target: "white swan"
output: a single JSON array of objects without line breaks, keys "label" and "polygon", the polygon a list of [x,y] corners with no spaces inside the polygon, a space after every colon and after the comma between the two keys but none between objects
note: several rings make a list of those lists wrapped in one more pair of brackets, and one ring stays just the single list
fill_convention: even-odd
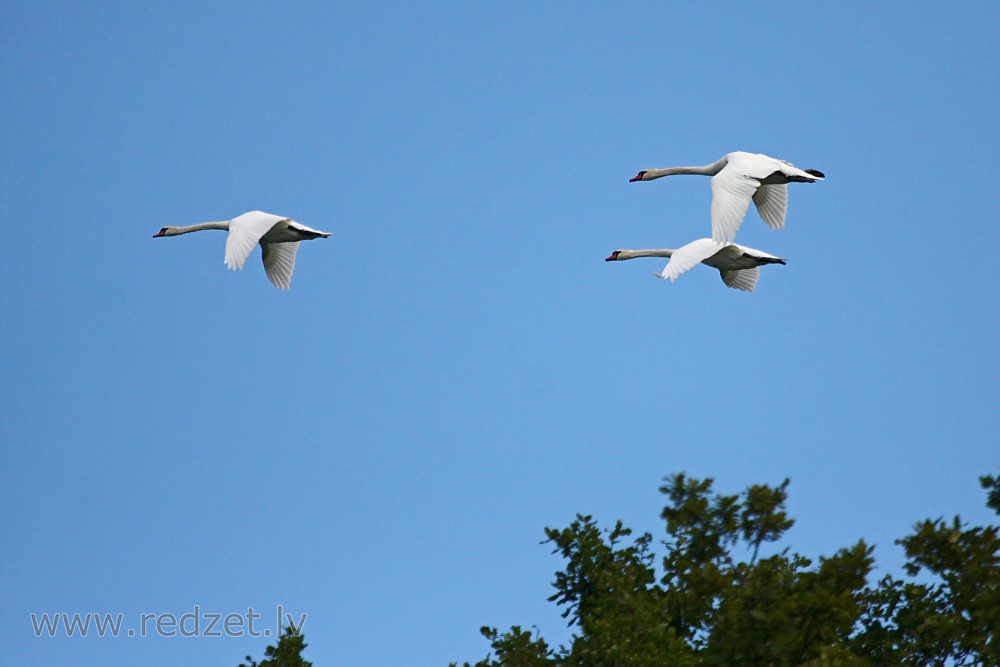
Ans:
[{"label": "white swan", "polygon": [[787,182],[813,182],[824,179],[824,173],[814,170],[800,170],[790,163],[761,154],[734,152],[709,165],[700,167],[680,167],[640,171],[630,182],[653,180],[665,176],[681,174],[713,175],[711,183],[712,191],[711,217],[712,223],[712,238],[717,243],[732,243],[748,209],[749,203],[752,198],[762,219],[773,229],[783,228],[787,205]]},{"label": "white swan", "polygon": [[711,239],[705,238],[694,241],[678,249],[615,250],[605,261],[622,261],[642,257],[666,257],[671,258],[662,271],[655,276],[673,281],[700,262],[720,270],[722,281],[729,287],[750,292],[754,291],[759,277],[759,266],[767,264],[786,264],[786,260],[755,249],[734,244],[727,244],[721,248]]},{"label": "white swan", "polygon": [[268,278],[278,289],[287,290],[290,286],[299,241],[328,237],[332,234],[309,228],[288,218],[259,211],[250,211],[228,221],[202,223],[185,227],[163,227],[154,237],[169,237],[209,229],[225,230],[229,232],[226,244],[225,263],[232,270],[242,269],[247,258],[255,245],[259,243],[262,249],[263,264]]}]

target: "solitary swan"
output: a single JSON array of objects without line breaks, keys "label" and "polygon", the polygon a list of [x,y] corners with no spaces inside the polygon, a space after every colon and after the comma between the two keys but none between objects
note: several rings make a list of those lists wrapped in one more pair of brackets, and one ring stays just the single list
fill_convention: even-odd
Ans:
[{"label": "solitary swan", "polygon": [[615,250],[605,261],[622,261],[640,257],[671,257],[661,273],[656,273],[657,278],[668,278],[673,282],[682,274],[700,262],[720,270],[722,280],[728,287],[750,292],[754,291],[759,277],[759,266],[767,264],[786,264],[786,260],[755,249],[734,244],[727,244],[721,248],[712,239],[705,238],[694,241],[678,249]]},{"label": "solitary swan", "polygon": [[761,154],[734,152],[709,165],[700,167],[680,167],[642,170],[630,182],[653,180],[665,176],[681,174],[713,175],[711,183],[713,196],[711,205],[712,237],[717,244],[732,243],[748,209],[751,197],[762,219],[773,229],[783,228],[787,206],[787,182],[804,182],[809,183],[824,179],[824,174],[816,170],[800,170],[790,163]]},{"label": "solitary swan", "polygon": [[229,232],[226,244],[225,263],[232,270],[242,269],[247,258],[258,241],[262,249],[263,264],[268,278],[278,289],[289,290],[299,241],[328,237],[332,234],[309,228],[288,218],[259,211],[250,211],[229,221],[207,222],[185,227],[163,227],[154,237],[169,237],[209,229],[225,230]]}]

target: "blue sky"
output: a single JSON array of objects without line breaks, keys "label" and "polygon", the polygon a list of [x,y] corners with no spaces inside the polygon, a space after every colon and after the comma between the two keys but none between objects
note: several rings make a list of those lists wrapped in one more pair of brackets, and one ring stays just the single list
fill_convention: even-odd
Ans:
[{"label": "blue sky", "polygon": [[[1000,9],[995,3],[786,5],[769,11],[736,3],[31,3],[6,3],[0,10],[0,186],[10,247],[2,264],[2,529],[3,623],[8,661],[18,665],[229,664],[262,653],[268,638],[34,637],[30,613],[123,613],[125,628],[137,628],[140,614],[260,612],[271,627],[275,608],[306,614],[307,657],[317,665],[441,665],[485,655],[479,626],[535,625],[556,641],[567,636],[559,610],[546,601],[559,561],[541,541],[544,526],[566,527],[578,511],[662,535],[660,479],[677,471],[716,479],[720,492],[791,478],[789,510],[797,522],[783,545],[815,557],[862,539],[875,544],[879,573],[898,572],[902,553],[893,543],[921,518],[954,515],[979,523],[990,521],[976,477],[997,471],[996,247],[999,236],[991,163],[1000,148]],[[756,294],[726,289],[712,269],[697,267],[673,285],[652,278],[662,261],[603,262],[615,248],[676,247],[709,234],[709,182],[700,176],[628,183],[640,168],[706,164],[733,150],[764,152],[828,174],[825,183],[791,186],[786,230],[770,231],[751,210],[737,241],[790,259],[787,266],[764,267]],[[302,246],[290,293],[268,284],[256,252],[239,274],[225,270],[223,232],[153,240],[159,227],[230,218],[252,208],[278,213],[336,235]]]}]

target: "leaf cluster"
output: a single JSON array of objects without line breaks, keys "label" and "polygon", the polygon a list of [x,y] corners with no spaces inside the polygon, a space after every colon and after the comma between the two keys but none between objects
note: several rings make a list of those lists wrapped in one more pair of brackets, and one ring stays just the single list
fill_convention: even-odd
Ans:
[{"label": "leaf cluster", "polygon": [[290,625],[285,629],[276,645],[269,645],[265,650],[265,659],[260,662],[255,661],[249,656],[245,657],[246,663],[242,663],[237,667],[312,667],[312,663],[303,659],[301,655],[307,645],[304,641],[304,637],[295,626]]}]

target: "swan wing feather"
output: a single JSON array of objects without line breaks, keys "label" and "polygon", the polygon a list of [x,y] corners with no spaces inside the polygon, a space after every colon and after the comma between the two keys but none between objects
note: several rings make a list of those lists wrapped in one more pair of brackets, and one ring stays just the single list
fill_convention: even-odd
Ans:
[{"label": "swan wing feather", "polygon": [[266,274],[271,283],[280,290],[289,290],[294,268],[296,255],[300,242],[291,242],[273,243],[261,242],[262,258]]},{"label": "swan wing feather", "polygon": [[660,278],[669,279],[673,282],[681,275],[699,263],[719,252],[721,247],[711,239],[703,238],[692,242],[675,251],[661,273],[657,274]]},{"label": "swan wing feather", "polygon": [[761,184],[759,180],[738,170],[730,163],[711,179],[712,199],[711,210],[712,232],[712,240],[718,244],[732,243],[745,216],[751,199]]},{"label": "swan wing feather", "polygon": [[225,262],[229,268],[233,270],[242,269],[249,254],[264,235],[276,224],[287,219],[280,216],[259,211],[251,211],[237,217],[230,221],[229,233],[227,239],[225,255]]},{"label": "swan wing feather", "polygon": [[754,291],[759,278],[759,268],[753,266],[753,268],[737,270],[724,270],[720,272],[722,280],[728,287],[750,292]]},{"label": "swan wing feather", "polygon": [[786,184],[764,184],[757,188],[752,198],[761,217],[767,225],[773,229],[783,229],[786,214],[788,197]]}]

